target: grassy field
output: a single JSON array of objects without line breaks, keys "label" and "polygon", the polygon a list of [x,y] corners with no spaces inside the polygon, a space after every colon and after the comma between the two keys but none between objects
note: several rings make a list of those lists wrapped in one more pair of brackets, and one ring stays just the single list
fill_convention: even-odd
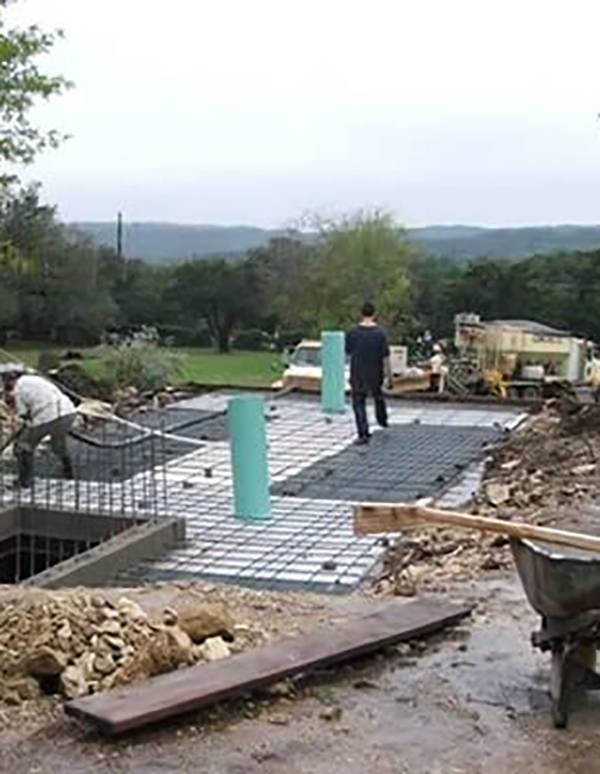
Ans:
[{"label": "grassy field", "polygon": [[[205,349],[190,348],[174,350],[184,355],[181,372],[173,381],[176,383],[224,384],[243,387],[267,387],[282,374],[281,358],[275,353],[265,352],[235,352],[226,355],[218,354],[213,350]],[[40,351],[44,350],[59,355],[65,352],[65,348],[48,348],[35,343],[19,344],[15,346],[7,346],[6,351],[15,359],[33,367],[37,366]],[[78,349],[86,358],[81,363],[92,378],[101,378],[106,376],[105,364],[94,349]]]},{"label": "grassy field", "polygon": [[225,355],[219,354],[209,350],[188,349],[180,350],[185,356],[182,366],[182,373],[179,379],[183,382],[193,382],[217,384],[229,384],[241,386],[260,387],[267,387],[282,374],[282,368],[280,358],[276,353],[264,352],[235,352]]}]

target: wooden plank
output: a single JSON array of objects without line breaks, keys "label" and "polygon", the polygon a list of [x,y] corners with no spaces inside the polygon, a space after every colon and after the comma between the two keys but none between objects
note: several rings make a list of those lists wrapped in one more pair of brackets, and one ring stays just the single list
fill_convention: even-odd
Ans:
[{"label": "wooden plank", "polygon": [[69,702],[66,706],[66,714],[95,723],[103,733],[118,734],[180,714],[189,712],[223,700],[246,694],[255,689],[296,674],[350,659],[400,641],[423,636],[455,623],[470,613],[470,607],[453,605],[427,600],[417,600],[407,603],[394,602],[373,613],[336,626],[246,652],[219,662],[199,665],[156,677],[139,684]]},{"label": "wooden plank", "polygon": [[600,553],[600,537],[591,535],[539,526],[531,524],[438,509],[417,504],[368,503],[354,506],[354,530],[357,535],[391,533],[418,526],[458,527],[502,534],[513,538],[537,540],[564,545]]}]

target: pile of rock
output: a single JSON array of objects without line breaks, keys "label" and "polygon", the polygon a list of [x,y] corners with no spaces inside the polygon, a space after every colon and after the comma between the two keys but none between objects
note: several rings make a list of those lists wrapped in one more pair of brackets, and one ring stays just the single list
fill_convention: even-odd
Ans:
[{"label": "pile of rock", "polygon": [[166,610],[160,620],[152,620],[137,603],[124,596],[113,603],[102,596],[82,594],[44,594],[32,599],[17,598],[4,606],[0,612],[0,699],[11,704],[38,697],[41,693],[56,693],[73,698],[109,689],[113,687],[203,661],[213,661],[230,655],[229,641],[233,639],[233,625],[223,610],[215,606],[196,605],[184,611]]}]

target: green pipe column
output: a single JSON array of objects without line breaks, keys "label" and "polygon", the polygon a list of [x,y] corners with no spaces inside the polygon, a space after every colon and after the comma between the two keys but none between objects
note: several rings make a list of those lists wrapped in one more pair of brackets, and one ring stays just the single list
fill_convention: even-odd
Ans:
[{"label": "green pipe column", "polygon": [[230,437],[232,468],[235,508],[235,515],[240,518],[250,520],[267,519],[271,518],[271,510],[264,401],[260,396],[237,396],[228,401],[228,421]]},{"label": "green pipe column", "polygon": [[321,336],[322,345],[321,349],[322,355],[322,374],[321,397],[323,411],[329,414],[344,413],[346,409],[345,390],[345,334],[340,331],[324,331]]}]

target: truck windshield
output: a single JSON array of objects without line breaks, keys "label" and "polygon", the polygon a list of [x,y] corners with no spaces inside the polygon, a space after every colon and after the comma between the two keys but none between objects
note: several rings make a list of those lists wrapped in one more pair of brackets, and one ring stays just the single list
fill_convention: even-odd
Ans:
[{"label": "truck windshield", "polygon": [[[315,367],[320,368],[322,364],[321,359],[321,349],[316,347],[299,347],[294,353],[291,360],[291,364],[295,366],[306,367]],[[345,366],[348,367],[350,360],[348,356],[345,356]]]},{"label": "truck windshield", "polygon": [[320,348],[314,347],[299,347],[294,353],[292,360],[293,365],[298,366],[321,367],[321,352]]}]

